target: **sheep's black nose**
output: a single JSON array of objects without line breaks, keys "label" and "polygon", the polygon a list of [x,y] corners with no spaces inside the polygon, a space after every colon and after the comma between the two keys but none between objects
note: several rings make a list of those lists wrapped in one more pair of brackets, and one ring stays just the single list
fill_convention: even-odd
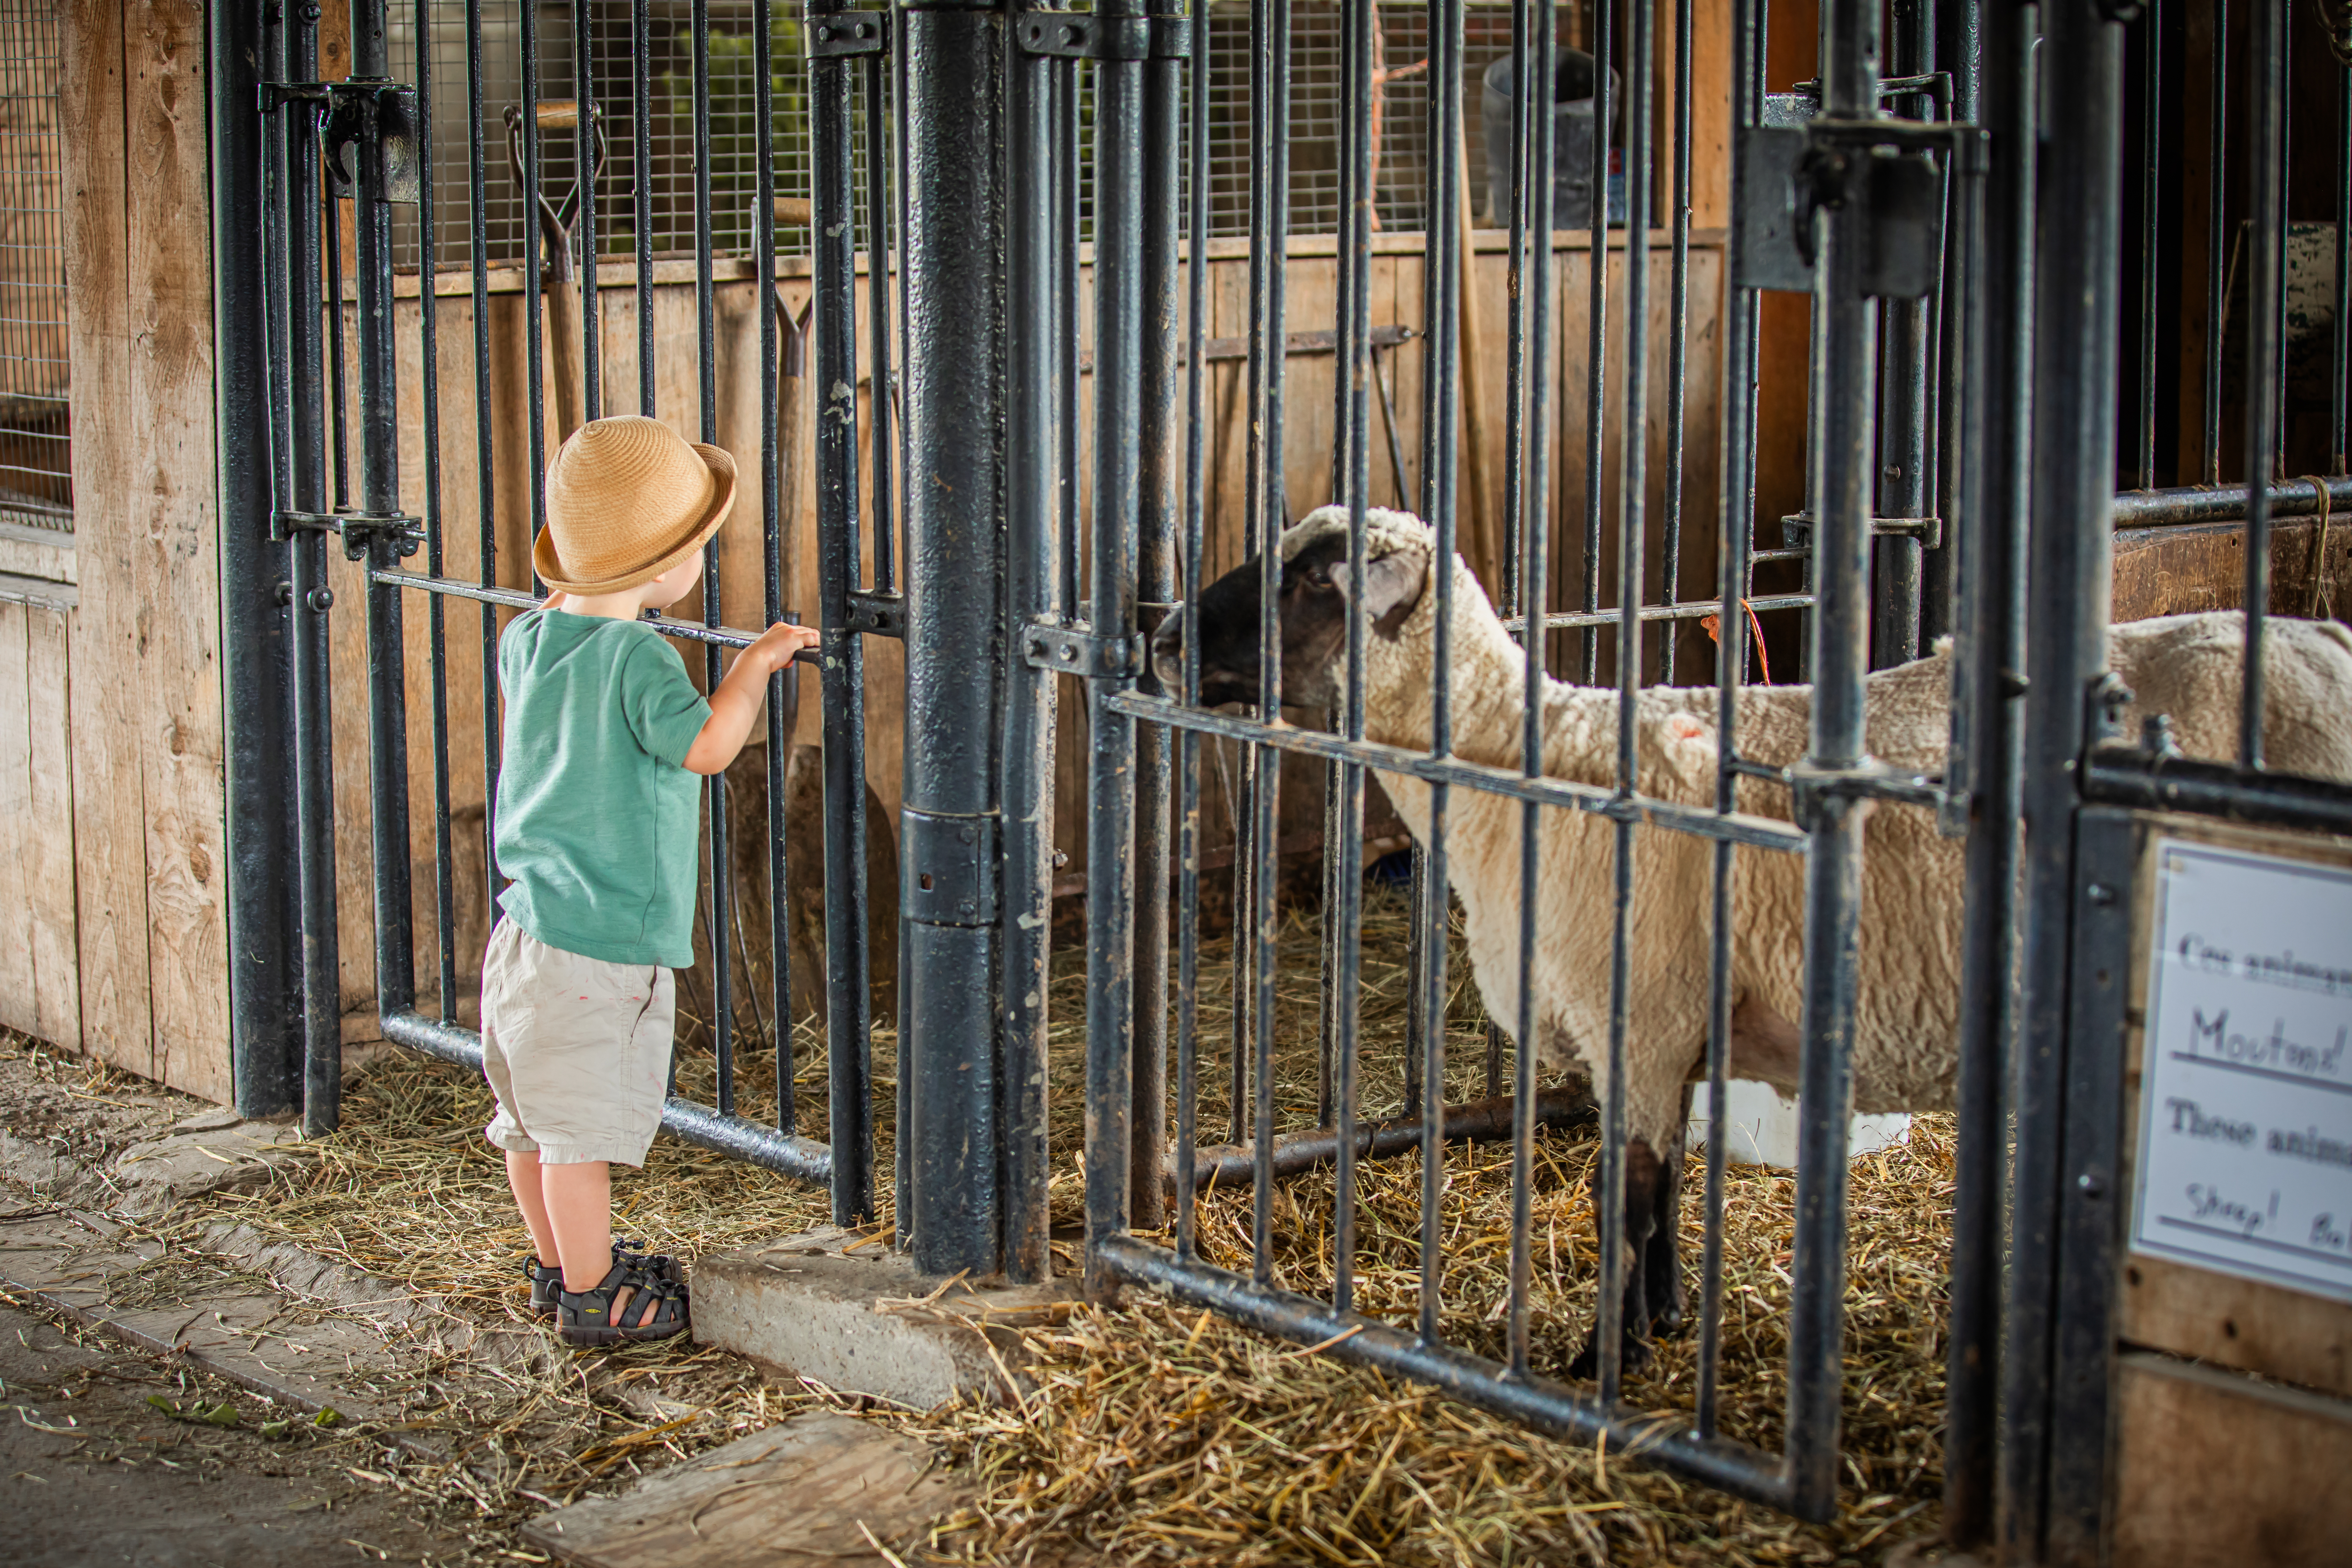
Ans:
[{"label": "sheep's black nose", "polygon": [[1184,626],[1189,612],[1186,606],[1179,606],[1166,617],[1151,640],[1152,669],[1164,689],[1171,693],[1181,692],[1183,676]]}]

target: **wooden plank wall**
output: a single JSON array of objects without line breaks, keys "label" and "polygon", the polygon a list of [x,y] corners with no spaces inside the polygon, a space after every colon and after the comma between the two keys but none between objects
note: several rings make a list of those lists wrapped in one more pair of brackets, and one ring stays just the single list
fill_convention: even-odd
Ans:
[{"label": "wooden plank wall", "polygon": [[[336,788],[342,977],[346,1008],[372,1007],[374,991],[363,628],[359,568],[335,562],[337,604],[355,608],[335,617]],[[481,617],[474,605],[449,601],[445,636],[460,1000],[477,968],[488,921],[480,838],[483,795]],[[460,272],[436,280],[439,511],[446,575],[478,577],[481,501],[470,278]],[[1547,514],[1554,521],[1554,605],[1573,607],[1581,580],[1589,248],[1581,236],[1559,236],[1553,371],[1557,417]],[[491,477],[499,583],[527,588],[530,459],[524,296],[518,273],[499,271],[489,300]],[[1693,248],[1685,446],[1682,463],[1685,596],[1713,591],[1721,237],[1708,231]],[[429,608],[422,595],[409,596],[406,621],[411,819],[420,987],[430,1005],[436,965]],[[756,477],[761,447],[757,318],[753,285],[740,262],[725,262],[715,295],[718,400],[714,435]],[[1212,577],[1244,559],[1244,440],[1239,402],[1246,364],[1228,360],[1213,366],[1204,570]],[[1335,363],[1328,354],[1291,359],[1286,373],[1286,490],[1293,518],[1329,500]],[[700,435],[691,268],[656,265],[656,414],[691,437]],[[867,640],[867,780],[891,816],[900,798],[903,668],[899,644]],[[397,307],[404,504],[426,510],[422,321],[413,278]],[[1416,506],[1423,395],[1416,342],[1385,356],[1407,474],[1402,497],[1375,412],[1372,501]],[[600,302],[605,412],[637,410],[636,303],[633,268],[605,268]],[[1666,401],[1668,261],[1662,241],[1653,258],[1649,441],[1651,538],[1661,538],[1670,462]],[[1085,872],[1085,712],[1078,687],[1065,682],[1057,763],[1057,834],[1069,886]],[[761,608],[761,517],[755,483],[719,537],[724,623],[751,626]],[[1373,321],[1420,328],[1423,260],[1419,236],[1381,236],[1371,278]],[[1288,265],[1292,330],[1328,329],[1336,308],[1336,256],[1328,237],[1296,241]],[[1500,233],[1478,236],[1473,277],[1485,297],[1490,407],[1503,407],[1507,260]],[[1246,331],[1247,247],[1240,241],[1213,241],[1210,253],[1213,336]],[[799,483],[786,582],[801,585],[793,608],[813,612],[815,535],[814,492]],[[1284,837],[1308,835],[1320,828],[1320,768],[1286,766]],[[1211,856],[1230,840],[1232,817],[1220,780],[1236,775],[1237,757],[1209,767],[1203,806]],[[1685,679],[1712,668],[1696,623],[1683,627]],[[1499,497],[1506,453],[1500,419],[1489,429],[1485,470]],[[818,691],[813,676],[803,684],[801,741],[817,739]],[[806,298],[805,268],[788,260],[781,288],[795,311]],[[1625,347],[1622,329],[1610,333],[1609,382],[1621,401]],[[814,422],[803,416],[789,454],[806,476]],[[1613,454],[1600,475],[1612,531],[1617,467]],[[1612,300],[1622,300],[1626,257],[1610,252]],[[861,358],[861,420],[871,417]],[[1613,574],[1613,551],[1603,551],[1603,582]],[[677,613],[699,616],[698,595]]]},{"label": "wooden plank wall", "polygon": [[[31,744],[53,748],[59,723],[71,734],[69,777],[78,984],[36,998],[40,1031],[116,1066],[215,1099],[229,1094],[224,795],[214,464],[204,12],[195,0],[68,0],[63,7],[64,224],[75,417],[76,561],[79,599],[60,639],[36,614],[15,629],[47,694],[35,718],[66,708]],[[53,820],[65,811],[65,781],[46,776],[39,798]],[[58,870],[44,862],[52,898]]]}]

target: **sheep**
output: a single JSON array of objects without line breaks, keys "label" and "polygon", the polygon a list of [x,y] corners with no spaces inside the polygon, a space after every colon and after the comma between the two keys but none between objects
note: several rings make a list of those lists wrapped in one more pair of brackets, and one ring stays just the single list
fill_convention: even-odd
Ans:
[{"label": "sheep", "polygon": [[[1679,1327],[1683,1297],[1675,1247],[1685,1084],[1699,1073],[1708,1032],[1712,842],[1671,831],[1642,835],[1633,910],[1627,1070],[1626,1237],[1639,1265],[1627,1268],[1624,1364],[1646,1363],[1648,1329]],[[1863,1112],[1949,1110],[1954,1100],[1963,879],[1962,843],[1940,837],[1927,812],[1889,808],[1867,817],[1853,1058],[1854,1108]],[[1584,811],[1543,812],[1538,849],[1539,948],[1532,968],[1538,1063],[1551,1072],[1577,1059],[1606,1092],[1615,824]],[[1794,1091],[1802,1035],[1804,857],[1744,847],[1737,851],[1732,922],[1733,1075]],[[1409,513],[1368,511],[1366,738],[1423,752],[1430,746],[1433,531]],[[2130,623],[2110,630],[2110,664],[2136,696],[2125,732],[2135,732],[2139,711],[2167,713],[2189,755],[2231,756],[2236,748],[2242,616],[2228,611]],[[1463,909],[1469,957],[1488,1016],[1510,1027],[1518,1020],[1521,804],[1486,791],[1454,789],[1448,810],[1448,878]],[[2336,624],[2279,621],[2270,626],[2265,740],[2273,767],[2315,776],[2352,778],[2352,634]],[[1283,700],[1302,707],[1335,706],[1345,683],[1348,525],[1344,508],[1322,507],[1281,536]],[[1524,657],[1472,573],[1455,557],[1451,689],[1454,753],[1464,760],[1516,769],[1522,764]],[[1255,702],[1258,696],[1259,564],[1254,559],[1217,581],[1154,638],[1155,664],[1172,689],[1189,628],[1198,628],[1202,702]],[[1711,688],[1649,688],[1636,695],[1638,791],[1653,798],[1709,806],[1717,783],[1717,692]],[[1904,772],[1940,773],[1948,739],[1949,649],[1941,644],[1932,656],[1867,678],[1867,741],[1873,755]],[[1546,682],[1544,772],[1592,785],[1615,785],[1620,693]],[[1778,767],[1799,762],[1808,747],[1810,687],[1746,687],[1739,695],[1738,741],[1742,755]],[[1428,842],[1431,788],[1420,778],[1381,771],[1379,780],[1418,842]],[[1788,792],[1768,780],[1742,778],[1738,810],[1787,819]],[[1589,1340],[1572,1372],[1590,1376],[1596,1346]]]}]

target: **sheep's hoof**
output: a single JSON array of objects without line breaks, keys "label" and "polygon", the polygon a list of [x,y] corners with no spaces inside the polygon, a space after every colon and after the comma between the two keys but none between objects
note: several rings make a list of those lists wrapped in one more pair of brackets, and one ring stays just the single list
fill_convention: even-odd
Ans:
[{"label": "sheep's hoof", "polygon": [[[1652,1361],[1652,1350],[1646,1337],[1629,1331],[1622,1336],[1621,1343],[1621,1373],[1630,1375],[1644,1371]],[[1587,1342],[1569,1368],[1570,1379],[1590,1380],[1598,1376],[1598,1331],[1588,1335]]]}]

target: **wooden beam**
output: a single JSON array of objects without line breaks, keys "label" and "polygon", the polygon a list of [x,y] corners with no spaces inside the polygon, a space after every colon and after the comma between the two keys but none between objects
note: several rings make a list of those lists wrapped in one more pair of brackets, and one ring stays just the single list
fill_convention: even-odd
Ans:
[{"label": "wooden beam", "polygon": [[136,736],[143,778],[147,921],[155,1077],[173,1087],[219,1101],[232,1098],[226,905],[226,805],[213,397],[214,381],[205,20],[202,0],[147,0],[124,5],[125,119],[134,155],[127,169],[129,466],[120,481],[132,506],[128,518],[141,628]]},{"label": "wooden beam", "polygon": [[[62,217],[76,430],[72,449],[80,602],[73,620],[69,656],[79,677],[70,685],[82,1048],[109,1064],[151,1078],[154,1068],[148,945],[145,805],[141,738],[143,666],[133,506],[135,430],[130,375],[131,339],[123,0],[69,0],[62,8],[60,104],[65,172]],[[180,89],[201,103],[200,77]]]}]

